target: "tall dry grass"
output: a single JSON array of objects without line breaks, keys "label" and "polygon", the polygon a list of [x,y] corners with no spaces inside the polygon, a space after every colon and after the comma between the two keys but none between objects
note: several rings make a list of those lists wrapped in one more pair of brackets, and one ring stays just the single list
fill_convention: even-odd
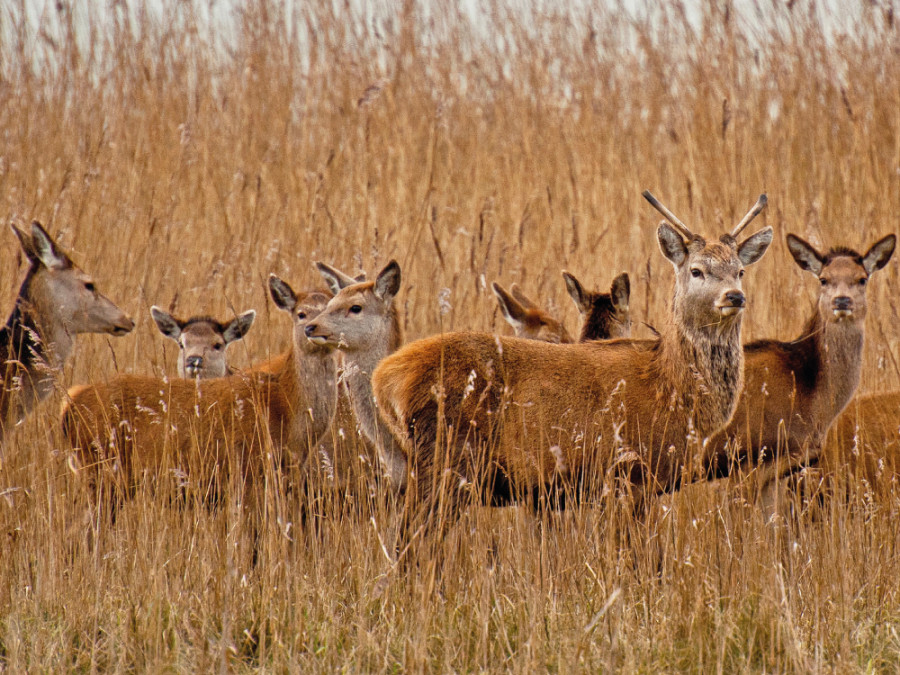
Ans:
[{"label": "tall dry grass", "polygon": [[[194,2],[49,5],[36,23],[25,0],[0,4],[0,209],[5,220],[40,218],[113,299],[135,316],[139,327],[126,339],[82,338],[61,387],[122,372],[174,373],[174,352],[149,321],[150,304],[221,315],[255,306],[259,324],[231,355],[243,365],[283,349],[290,327],[265,296],[265,278],[274,271],[299,287],[319,284],[311,260],[372,272],[395,256],[402,266],[404,324],[409,339],[455,328],[502,329],[488,283],[517,281],[574,325],[576,316],[559,277],[561,267],[603,287],[622,269],[631,273],[635,319],[659,323],[671,290],[671,271],[654,244],[655,215],[638,196],[649,187],[689,223],[710,234],[743,214],[760,192],[769,193],[768,223],[821,244],[864,245],[897,226],[900,196],[900,31],[890,2],[864,3],[839,16],[809,2],[705,5],[696,13],[665,2],[633,19],[630,3],[588,10],[579,3],[557,10],[536,2],[472,12],[410,1],[397,8],[252,0],[241,10]],[[450,533],[442,578],[393,572],[387,557],[396,522],[395,508],[363,483],[348,498],[283,491],[281,480],[270,481],[257,565],[251,564],[248,518],[232,495],[214,508],[172,504],[172,494],[148,485],[110,523],[79,475],[72,474],[57,423],[58,399],[46,402],[6,441],[0,483],[0,670],[85,670],[521,671],[891,671],[900,668],[899,501],[831,503],[823,520],[792,530],[766,525],[757,509],[726,491],[696,485],[663,502],[658,520],[645,532],[617,505],[534,517],[527,509],[475,509]],[[779,243],[748,275],[746,337],[790,336],[799,330],[816,292]],[[871,286],[863,389],[893,389],[900,384],[896,261]],[[2,307],[10,309],[24,267],[10,234],[0,275]],[[364,445],[351,438],[350,457],[368,456]]]}]

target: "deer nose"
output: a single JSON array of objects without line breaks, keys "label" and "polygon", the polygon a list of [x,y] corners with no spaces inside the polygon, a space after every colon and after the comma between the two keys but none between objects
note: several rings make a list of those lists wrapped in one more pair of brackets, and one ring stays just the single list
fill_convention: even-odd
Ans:
[{"label": "deer nose", "polygon": [[317,324],[310,324],[305,327],[305,334],[307,337],[311,337],[317,328]]},{"label": "deer nose", "polygon": [[203,358],[200,356],[190,356],[185,359],[185,365],[187,369],[192,370],[198,370],[202,368],[203,362]]},{"label": "deer nose", "polygon": [[745,303],[745,295],[740,291],[730,291],[725,294],[726,301],[732,306],[735,307],[744,307]]},{"label": "deer nose", "polygon": [[852,299],[847,296],[838,296],[833,299],[833,309],[836,310],[844,311],[852,309]]}]

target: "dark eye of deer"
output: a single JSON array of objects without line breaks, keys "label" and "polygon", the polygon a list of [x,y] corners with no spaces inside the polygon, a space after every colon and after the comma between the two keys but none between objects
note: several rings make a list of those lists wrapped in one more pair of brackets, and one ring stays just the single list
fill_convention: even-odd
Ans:
[{"label": "dark eye of deer", "polygon": [[223,343],[218,343],[214,344],[214,350],[216,351],[220,351],[223,349],[224,345]]},{"label": "dark eye of deer", "polygon": [[696,268],[692,268],[694,269],[691,269],[691,273],[694,278],[701,278],[704,276],[703,275],[702,271]]},{"label": "dark eye of deer", "polygon": [[827,284],[827,280],[824,278],[820,278],[820,283],[822,286],[826,286]]},{"label": "dark eye of deer", "polygon": [[94,283],[90,282],[85,282],[84,285],[85,290],[92,293],[96,291]]},{"label": "dark eye of deer", "polygon": [[741,271],[740,269],[738,276],[740,277],[738,278],[743,278],[745,273],[743,269]]},{"label": "dark eye of deer", "polygon": [[307,315],[305,312],[301,311],[297,313],[298,320],[299,319],[305,319]]},{"label": "dark eye of deer", "polygon": [[362,307],[358,305],[354,305],[350,307],[349,311],[352,313],[357,314],[361,312],[362,311]]},{"label": "dark eye of deer", "polygon": [[867,282],[867,278],[860,278],[858,282],[859,285],[861,286],[865,286]]}]

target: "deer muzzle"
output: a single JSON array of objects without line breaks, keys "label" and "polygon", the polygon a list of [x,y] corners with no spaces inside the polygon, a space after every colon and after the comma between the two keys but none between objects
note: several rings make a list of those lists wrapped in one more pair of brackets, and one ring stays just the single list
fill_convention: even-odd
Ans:
[{"label": "deer muzzle", "polygon": [[733,316],[741,312],[746,303],[745,295],[740,291],[730,291],[725,293],[722,299],[716,306],[722,316]]},{"label": "deer muzzle", "polygon": [[836,318],[841,319],[850,317],[853,313],[853,302],[851,298],[846,296],[838,296],[833,299],[832,303],[833,313]]}]

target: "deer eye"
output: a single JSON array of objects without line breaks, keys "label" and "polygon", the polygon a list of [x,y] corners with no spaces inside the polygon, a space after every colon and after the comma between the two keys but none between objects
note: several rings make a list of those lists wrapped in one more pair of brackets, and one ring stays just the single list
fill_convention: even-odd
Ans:
[{"label": "deer eye", "polygon": [[826,281],[828,280],[823,277],[820,277],[819,281],[820,281],[821,286],[826,286],[828,282]]},{"label": "deer eye", "polygon": [[96,291],[96,290],[95,286],[93,282],[85,282],[84,285],[85,290],[92,293]]},{"label": "deer eye", "polygon": [[360,313],[362,311],[362,307],[359,305],[354,305],[349,308],[349,312],[356,314]]},{"label": "deer eye", "polygon": [[859,285],[861,286],[865,286],[867,282],[867,278],[860,278],[858,282]]},{"label": "deer eye", "polygon": [[700,269],[696,268],[692,268],[691,273],[694,278],[703,278],[703,273]]},{"label": "deer eye", "polygon": [[214,343],[213,347],[215,351],[221,351],[224,347],[224,343]]},{"label": "deer eye", "polygon": [[745,273],[744,269],[740,270],[738,276],[740,277],[738,278],[743,278]]},{"label": "deer eye", "polygon": [[303,320],[301,319],[305,319],[307,316],[306,312],[302,311],[299,311],[297,314],[297,318]]}]

